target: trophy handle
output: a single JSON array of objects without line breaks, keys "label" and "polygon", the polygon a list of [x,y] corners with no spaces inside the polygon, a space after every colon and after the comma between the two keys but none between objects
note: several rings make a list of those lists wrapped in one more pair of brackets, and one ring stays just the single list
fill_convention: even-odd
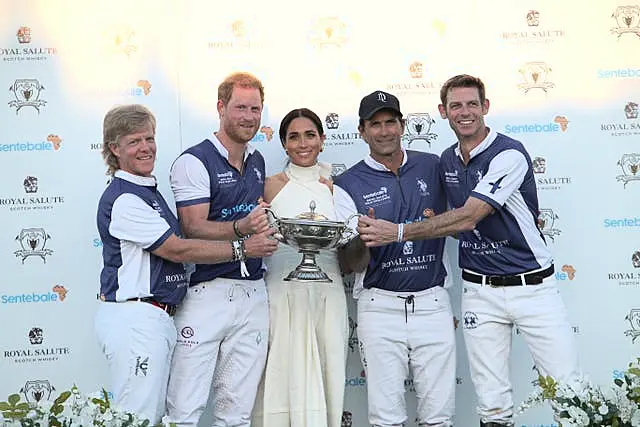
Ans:
[{"label": "trophy handle", "polygon": [[359,213],[356,213],[349,216],[344,222],[345,227],[342,233],[340,240],[336,244],[337,247],[341,247],[344,246],[357,236],[357,234],[354,230],[349,227],[349,222],[355,217],[359,217],[363,215]]},{"label": "trophy handle", "polygon": [[[273,234],[273,237],[277,240],[282,243],[286,243],[287,242],[283,235],[281,234],[280,229],[280,219],[276,214],[274,211],[269,208],[264,208],[264,209],[267,213],[271,215],[272,216],[267,215],[269,219],[269,227],[275,227],[277,231]],[[273,218],[273,221],[271,221],[271,218]]]}]

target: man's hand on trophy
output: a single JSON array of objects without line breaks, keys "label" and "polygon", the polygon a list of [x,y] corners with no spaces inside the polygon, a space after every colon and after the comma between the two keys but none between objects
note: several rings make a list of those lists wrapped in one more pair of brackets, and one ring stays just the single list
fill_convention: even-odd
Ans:
[{"label": "man's hand on trophy", "polygon": [[360,216],[358,220],[358,225],[357,230],[361,239],[367,247],[371,247],[380,246],[398,241],[398,225],[385,220],[375,219],[374,209],[370,208],[366,216]]},{"label": "man's hand on trophy", "polygon": [[269,229],[269,220],[265,208],[270,208],[270,204],[263,201],[259,201],[258,205],[245,217],[239,220],[237,225],[239,230],[242,235],[251,235],[261,233]]},{"label": "man's hand on trophy", "polygon": [[253,235],[244,241],[244,245],[247,258],[257,258],[271,256],[278,249],[278,241],[271,237],[276,232],[275,228],[268,228],[264,231]]}]

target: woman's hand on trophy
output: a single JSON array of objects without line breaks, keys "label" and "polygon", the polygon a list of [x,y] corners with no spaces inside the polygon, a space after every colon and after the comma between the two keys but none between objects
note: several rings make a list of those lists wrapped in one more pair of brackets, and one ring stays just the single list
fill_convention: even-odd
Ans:
[{"label": "woman's hand on trophy", "polygon": [[269,220],[265,208],[270,208],[270,204],[263,201],[259,201],[258,205],[245,217],[239,220],[238,221],[238,229],[242,235],[251,235],[261,233],[269,229]]},{"label": "woman's hand on trophy", "polygon": [[271,237],[276,231],[274,228],[267,228],[267,230],[253,235],[244,241],[244,245],[247,258],[259,258],[273,255],[273,253],[277,250],[279,242]]}]

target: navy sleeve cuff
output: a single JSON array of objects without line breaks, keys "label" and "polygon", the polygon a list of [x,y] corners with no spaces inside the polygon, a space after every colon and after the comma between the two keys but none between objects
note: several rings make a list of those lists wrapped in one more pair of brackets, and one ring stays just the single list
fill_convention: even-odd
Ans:
[{"label": "navy sleeve cuff", "polygon": [[210,199],[208,198],[199,198],[197,199],[189,200],[178,202],[175,203],[178,208],[191,206],[201,204],[210,203]]},{"label": "navy sleeve cuff", "polygon": [[173,234],[174,234],[170,227],[165,233],[150,246],[145,249],[150,252],[151,252],[158,248],[160,246]]},{"label": "navy sleeve cuff", "polygon": [[472,196],[485,202],[492,206],[494,209],[499,210],[502,208],[502,205],[497,202],[493,199],[483,194],[473,191],[472,190],[471,195]]}]

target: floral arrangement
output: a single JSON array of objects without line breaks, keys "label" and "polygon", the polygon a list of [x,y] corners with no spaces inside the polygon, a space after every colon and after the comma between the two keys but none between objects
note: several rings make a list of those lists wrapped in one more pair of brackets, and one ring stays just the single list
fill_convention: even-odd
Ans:
[{"label": "floral arrangement", "polygon": [[625,427],[640,426],[640,358],[631,363],[621,379],[615,379],[613,385],[606,391],[593,384],[585,377],[579,377],[570,384],[559,383],[550,377],[539,376],[535,389],[532,393],[516,410],[516,414],[520,415],[530,408],[548,402],[553,410],[556,421],[563,427],[576,427],[580,426],[591,427]]},{"label": "floral arrangement", "polygon": [[9,396],[6,402],[0,402],[0,427],[87,427],[149,427],[149,420],[139,418],[134,414],[122,411],[111,405],[106,391],[102,390],[101,395],[87,396],[80,393],[76,386],[62,393],[52,401],[42,399],[34,403],[21,401],[20,394],[13,394]]}]

